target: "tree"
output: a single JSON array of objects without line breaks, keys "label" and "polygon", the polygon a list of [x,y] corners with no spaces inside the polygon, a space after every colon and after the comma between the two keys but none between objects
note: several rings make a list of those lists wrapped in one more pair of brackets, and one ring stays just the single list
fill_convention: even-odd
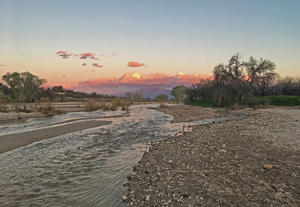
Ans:
[{"label": "tree", "polygon": [[23,73],[14,72],[12,73],[9,73],[5,74],[2,78],[6,83],[8,85],[12,92],[12,98],[19,102],[30,102],[34,101],[35,98],[39,91],[39,87],[46,81],[28,72],[21,72]]},{"label": "tree", "polygon": [[257,60],[251,56],[248,61],[242,61],[241,56],[237,53],[230,58],[227,64],[220,64],[215,67],[213,71],[214,79],[206,83],[194,86],[187,91],[187,102],[208,101],[213,103],[213,105],[222,106],[227,106],[236,103],[250,105],[250,106],[256,103],[255,96],[262,96],[267,94],[269,89],[278,74],[274,72],[275,68],[275,64],[271,60],[260,58],[262,59]]},{"label": "tree", "polygon": [[143,99],[143,95],[141,93],[137,92],[133,94],[133,100],[136,101],[141,101]]},{"label": "tree", "polygon": [[160,101],[168,101],[168,95],[164,94],[160,94],[156,96],[155,100]]},{"label": "tree", "polygon": [[64,90],[62,86],[53,86],[52,89],[53,92],[64,92]]},{"label": "tree", "polygon": [[170,94],[174,97],[177,102],[183,102],[185,98],[186,88],[184,85],[180,85],[175,87],[171,90]]}]

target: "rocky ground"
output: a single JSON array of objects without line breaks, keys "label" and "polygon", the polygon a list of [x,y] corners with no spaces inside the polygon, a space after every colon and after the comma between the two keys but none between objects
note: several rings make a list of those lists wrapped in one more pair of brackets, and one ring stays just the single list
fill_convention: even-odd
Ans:
[{"label": "rocky ground", "polygon": [[[290,116],[272,111],[244,109],[236,112],[247,116],[243,120],[195,126],[192,131],[180,136],[167,139],[152,144],[149,151],[145,153],[142,159],[134,169],[135,175],[129,177],[129,194],[124,198],[129,206],[244,206],[300,206],[300,150],[299,146],[300,132],[300,120]],[[299,114],[300,110],[295,109],[295,113]],[[167,112],[172,114],[172,109]]]},{"label": "rocky ground", "polygon": [[179,122],[196,121],[198,120],[211,118],[222,117],[226,113],[224,110],[215,108],[208,108],[193,106],[189,105],[185,105],[167,106],[166,104],[166,106],[155,109],[157,110],[164,113],[172,115],[174,118],[172,122],[174,123]]}]

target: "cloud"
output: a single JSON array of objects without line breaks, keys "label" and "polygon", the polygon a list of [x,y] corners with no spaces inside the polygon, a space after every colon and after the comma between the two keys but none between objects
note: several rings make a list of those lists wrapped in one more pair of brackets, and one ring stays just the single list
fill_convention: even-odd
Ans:
[{"label": "cloud", "polygon": [[69,53],[66,51],[57,51],[55,54],[63,58],[64,59],[68,58],[73,55],[71,54],[73,53]]},{"label": "cloud", "polygon": [[104,67],[103,66],[96,63],[93,63],[92,66],[102,68],[100,67]]},{"label": "cloud", "polygon": [[141,67],[145,65],[143,63],[139,63],[134,61],[129,61],[127,66],[130,67]]},{"label": "cloud", "polygon": [[80,59],[85,59],[89,58],[95,60],[99,60],[96,56],[95,58],[95,54],[87,52],[85,53],[81,53],[80,55]]},{"label": "cloud", "polygon": [[200,82],[200,80],[212,78],[208,75],[192,74],[183,74],[171,75],[158,73],[146,74],[138,72],[130,72],[124,74],[120,77],[116,78],[103,78],[95,79],[79,82],[77,86],[72,87],[72,89],[80,91],[89,92],[96,92],[102,94],[119,95],[123,95],[129,92],[141,92],[144,96],[149,97],[154,97],[159,94],[163,93],[169,95],[169,91],[174,87],[178,85],[184,85],[189,87],[193,84]]},{"label": "cloud", "polygon": [[55,53],[57,54],[67,54],[67,51],[59,51],[57,52]]},{"label": "cloud", "polygon": [[83,62],[82,66],[86,66],[88,64],[84,63]]},{"label": "cloud", "polygon": [[2,64],[0,64],[0,67],[6,67],[6,65]]}]

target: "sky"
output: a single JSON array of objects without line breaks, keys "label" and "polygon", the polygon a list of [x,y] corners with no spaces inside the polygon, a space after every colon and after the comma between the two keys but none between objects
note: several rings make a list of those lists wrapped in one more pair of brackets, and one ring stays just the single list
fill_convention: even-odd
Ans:
[{"label": "sky", "polygon": [[267,58],[275,62],[277,72],[283,76],[300,77],[300,0],[294,0],[194,0],[109,0],[105,1],[95,0],[0,0],[0,76],[8,72],[19,71],[27,71],[46,79],[49,86],[58,85],[83,91],[113,94],[120,94],[131,91],[143,92],[154,95],[161,92],[165,93],[173,86],[180,83],[187,85],[194,83],[203,78],[210,76],[215,65],[226,62],[234,53],[239,52],[246,61],[250,56]]}]

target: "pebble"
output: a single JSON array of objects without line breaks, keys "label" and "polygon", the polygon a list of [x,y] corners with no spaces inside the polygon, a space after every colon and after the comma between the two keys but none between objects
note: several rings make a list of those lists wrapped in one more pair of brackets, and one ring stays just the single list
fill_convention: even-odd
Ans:
[{"label": "pebble", "polygon": [[149,201],[150,199],[150,195],[146,195],[145,200],[145,201]]},{"label": "pebble", "polygon": [[266,164],[265,166],[264,164],[264,169],[269,170],[271,170],[273,166],[270,164]]}]

